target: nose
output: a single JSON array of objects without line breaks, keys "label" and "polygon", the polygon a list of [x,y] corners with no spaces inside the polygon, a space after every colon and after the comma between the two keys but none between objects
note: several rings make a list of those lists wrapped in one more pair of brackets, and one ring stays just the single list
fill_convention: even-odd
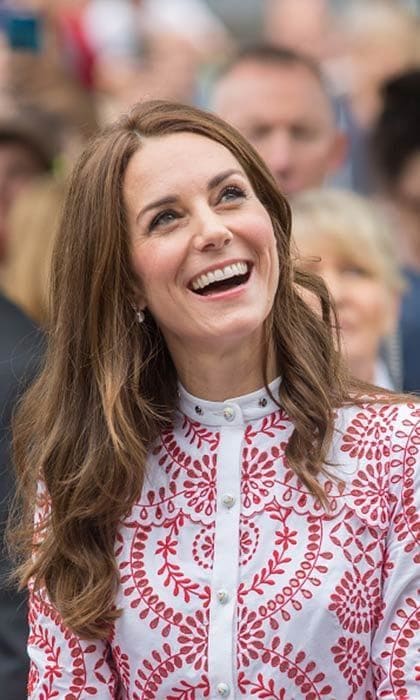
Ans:
[{"label": "nose", "polygon": [[196,232],[194,239],[194,245],[196,249],[202,252],[210,250],[219,250],[230,244],[233,238],[233,234],[223,221],[221,217],[214,212],[210,207],[206,207],[197,215]]},{"label": "nose", "polygon": [[271,137],[267,142],[264,148],[265,152],[263,156],[274,174],[281,175],[287,173],[292,165],[293,161],[292,147],[289,135],[283,130],[276,130],[272,132]]}]

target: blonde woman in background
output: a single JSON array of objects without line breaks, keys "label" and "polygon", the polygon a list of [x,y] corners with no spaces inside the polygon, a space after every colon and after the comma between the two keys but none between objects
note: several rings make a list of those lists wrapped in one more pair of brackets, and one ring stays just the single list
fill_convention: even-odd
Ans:
[{"label": "blonde woman in background", "polygon": [[394,367],[391,373],[381,357],[381,349],[386,348],[389,353],[398,349],[395,335],[398,323],[400,299],[404,284],[398,265],[391,235],[385,223],[370,203],[360,196],[343,190],[310,190],[296,197],[293,202],[293,232],[299,253],[299,266],[321,276],[328,286],[336,305],[345,355],[351,373],[359,379],[387,388],[395,388],[396,378],[400,372],[398,367]]},{"label": "blonde woman in background", "polygon": [[0,274],[0,286],[6,296],[25,311],[38,325],[45,326],[48,322],[48,286],[49,270],[56,229],[64,195],[64,184],[50,177],[45,177],[35,182],[17,197],[12,207],[8,221],[8,253]]}]

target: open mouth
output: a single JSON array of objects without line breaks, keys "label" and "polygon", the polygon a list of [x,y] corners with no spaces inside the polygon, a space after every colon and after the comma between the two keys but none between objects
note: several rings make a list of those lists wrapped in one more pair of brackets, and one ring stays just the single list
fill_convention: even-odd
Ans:
[{"label": "open mouth", "polygon": [[240,262],[231,264],[200,275],[192,280],[189,288],[194,292],[202,296],[207,296],[212,294],[224,292],[246,283],[249,279],[252,267],[248,262]]}]

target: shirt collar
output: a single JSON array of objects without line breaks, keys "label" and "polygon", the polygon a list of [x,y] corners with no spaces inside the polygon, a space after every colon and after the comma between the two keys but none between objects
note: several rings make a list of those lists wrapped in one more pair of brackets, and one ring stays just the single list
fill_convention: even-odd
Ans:
[{"label": "shirt collar", "polygon": [[[273,401],[265,387],[246,395],[230,398],[222,402],[206,401],[193,396],[179,383],[178,387],[179,393],[179,410],[193,420],[209,426],[235,425],[261,418],[278,410],[278,404]],[[277,378],[269,384],[270,391],[277,399],[281,379]]]}]

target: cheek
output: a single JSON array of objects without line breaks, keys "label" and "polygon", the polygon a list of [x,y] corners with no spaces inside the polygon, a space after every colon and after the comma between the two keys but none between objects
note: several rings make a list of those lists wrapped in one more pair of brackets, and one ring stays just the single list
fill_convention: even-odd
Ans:
[{"label": "cheek", "polygon": [[279,278],[280,265],[279,252],[278,242],[277,241],[276,236],[270,221],[270,227],[267,232],[266,243],[267,256],[268,254],[270,269],[270,277],[271,277],[273,286],[277,289]]},{"label": "cheek", "polygon": [[159,258],[158,251],[154,245],[151,245],[146,242],[139,244],[133,251],[132,256],[134,268],[142,277],[147,274],[149,270],[155,268]]},{"label": "cheek", "polygon": [[262,256],[265,260],[267,269],[267,275],[266,282],[273,287],[277,289],[279,277],[279,256],[276,239],[272,230],[266,230],[261,232],[261,236],[259,242],[263,249]]},{"label": "cheek", "polygon": [[271,219],[267,213],[260,204],[262,211],[256,213],[251,217],[243,218],[237,225],[237,229],[240,233],[237,239],[243,241],[248,247],[256,253],[259,258],[273,258],[273,250],[278,258],[276,240]]},{"label": "cheek", "polygon": [[358,293],[358,307],[360,311],[361,320],[370,326],[373,331],[379,329],[384,325],[387,312],[387,296],[382,288],[373,282],[368,285],[362,285]]},{"label": "cheek", "polygon": [[308,144],[305,144],[306,148],[304,147],[302,151],[306,157],[309,163],[310,161],[315,166],[316,164],[319,168],[323,168],[329,162],[330,154],[330,144],[328,140],[320,138]]},{"label": "cheek", "polygon": [[134,271],[138,278],[142,288],[147,295],[147,290],[153,290],[160,284],[162,280],[168,279],[170,274],[174,267],[175,255],[174,251],[168,251],[167,247],[160,245],[158,241],[148,241],[139,245],[133,250],[132,257],[132,262]]},{"label": "cheek", "polygon": [[263,246],[267,249],[276,248],[276,239],[271,219],[268,213],[263,209],[261,216],[255,219],[254,224],[248,227],[250,234],[253,238],[256,246]]},{"label": "cheek", "polygon": [[272,266],[271,273],[271,284],[274,294],[277,289],[279,283],[280,269],[279,257],[276,242],[274,241],[271,251]]}]

